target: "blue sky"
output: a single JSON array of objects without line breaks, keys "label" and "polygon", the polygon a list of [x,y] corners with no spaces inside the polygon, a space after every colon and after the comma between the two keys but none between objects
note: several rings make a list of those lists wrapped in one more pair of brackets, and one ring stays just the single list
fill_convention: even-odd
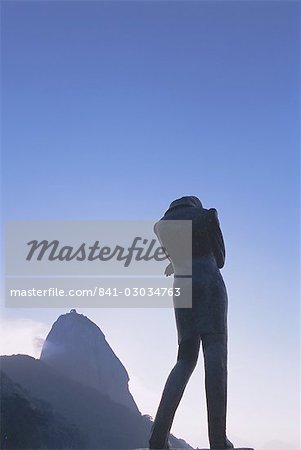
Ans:
[{"label": "blue sky", "polygon": [[[2,144],[4,216],[8,219],[158,219],[172,200],[185,194],[198,195],[206,207],[217,207],[226,243],[227,259],[223,272],[229,295],[229,437],[238,445],[256,446],[256,450],[300,450],[298,423],[299,405],[299,209],[300,87],[300,3],[293,1],[39,1],[2,1]],[[142,412],[154,415],[164,382],[176,356],[176,339],[173,312],[169,310],[84,310],[103,330],[115,351],[129,370],[134,396]],[[201,356],[199,366],[191,381],[176,417],[173,431],[195,445],[207,445]],[[0,315],[17,337],[27,319],[27,328],[45,334],[56,317],[66,310],[10,310],[3,307]],[[3,351],[20,351],[15,337],[13,350],[9,347]],[[155,374],[152,358],[160,358]],[[163,352],[158,357],[157,346]]]}]

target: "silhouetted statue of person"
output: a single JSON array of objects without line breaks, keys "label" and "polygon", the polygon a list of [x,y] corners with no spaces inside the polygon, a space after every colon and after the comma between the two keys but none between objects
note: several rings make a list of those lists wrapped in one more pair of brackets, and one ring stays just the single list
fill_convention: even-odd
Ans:
[{"label": "silhouetted statue of person", "polygon": [[183,263],[172,247],[178,242],[179,246],[183,236],[179,235],[180,231],[166,233],[161,225],[164,221],[187,220],[192,221],[192,275],[191,279],[192,287],[192,308],[175,308],[175,314],[179,344],[177,361],[167,380],[153,425],[149,442],[150,449],[164,449],[169,448],[168,439],[175,413],[183,394],[188,381],[196,365],[201,342],[204,356],[206,397],[207,405],[208,429],[210,449],[228,449],[233,448],[233,444],[226,437],[227,377],[227,291],[220,270],[224,266],[225,256],[225,247],[216,209],[205,209],[198,198],[193,196],[185,196],[172,202],[163,217],[154,225],[154,230],[171,261],[164,272],[167,276],[174,273],[174,286],[183,276]]}]

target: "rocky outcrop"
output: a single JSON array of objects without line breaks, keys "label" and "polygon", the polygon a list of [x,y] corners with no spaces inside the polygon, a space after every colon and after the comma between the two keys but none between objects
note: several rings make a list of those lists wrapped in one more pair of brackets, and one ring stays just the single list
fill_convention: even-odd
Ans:
[{"label": "rocky outcrop", "polygon": [[115,402],[123,405],[134,411],[138,411],[137,406],[128,388],[129,377],[125,368],[113,351],[106,340],[104,335],[98,326],[85,316],[76,312],[75,310],[71,310],[71,312],[60,316],[53,325],[45,341],[41,354],[40,359],[61,373],[84,385],[97,389],[98,391],[107,395]]},{"label": "rocky outcrop", "polygon": [[[149,416],[141,415],[128,389],[129,378],[126,370],[107,342],[103,333],[91,320],[75,311],[60,316],[53,326],[44,344],[40,360],[24,355],[0,356],[2,375],[2,389],[1,434],[0,438],[2,447],[9,449],[23,448],[64,449],[68,448],[85,450],[98,449],[135,449],[147,447],[152,423]],[[193,450],[186,442],[171,435],[170,440],[173,448]]]}]

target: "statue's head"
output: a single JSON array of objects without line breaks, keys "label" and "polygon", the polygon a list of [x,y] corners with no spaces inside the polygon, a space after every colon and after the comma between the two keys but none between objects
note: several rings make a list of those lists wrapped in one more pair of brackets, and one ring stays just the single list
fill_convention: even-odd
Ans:
[{"label": "statue's head", "polygon": [[184,196],[182,197],[177,199],[172,202],[169,207],[168,211],[170,211],[172,209],[182,207],[191,207],[202,208],[202,204],[198,197],[194,196]]}]

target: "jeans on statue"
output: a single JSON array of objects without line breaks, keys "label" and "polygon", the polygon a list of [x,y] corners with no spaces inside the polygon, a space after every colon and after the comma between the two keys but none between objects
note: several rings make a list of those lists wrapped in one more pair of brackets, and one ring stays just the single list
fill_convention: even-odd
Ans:
[{"label": "jeans on statue", "polygon": [[[205,378],[206,394],[208,417],[208,426],[210,446],[211,449],[224,449],[233,448],[233,445],[228,440],[226,436],[226,417],[227,395],[227,335],[223,334],[207,334],[202,336],[202,343],[205,367]],[[151,449],[168,449],[168,438],[174,417],[176,411],[184,392],[185,388],[196,365],[200,347],[200,342],[201,338],[198,336],[182,342],[179,346],[177,361],[166,382],[162,396],[154,422],[152,429],[149,443]]]}]

